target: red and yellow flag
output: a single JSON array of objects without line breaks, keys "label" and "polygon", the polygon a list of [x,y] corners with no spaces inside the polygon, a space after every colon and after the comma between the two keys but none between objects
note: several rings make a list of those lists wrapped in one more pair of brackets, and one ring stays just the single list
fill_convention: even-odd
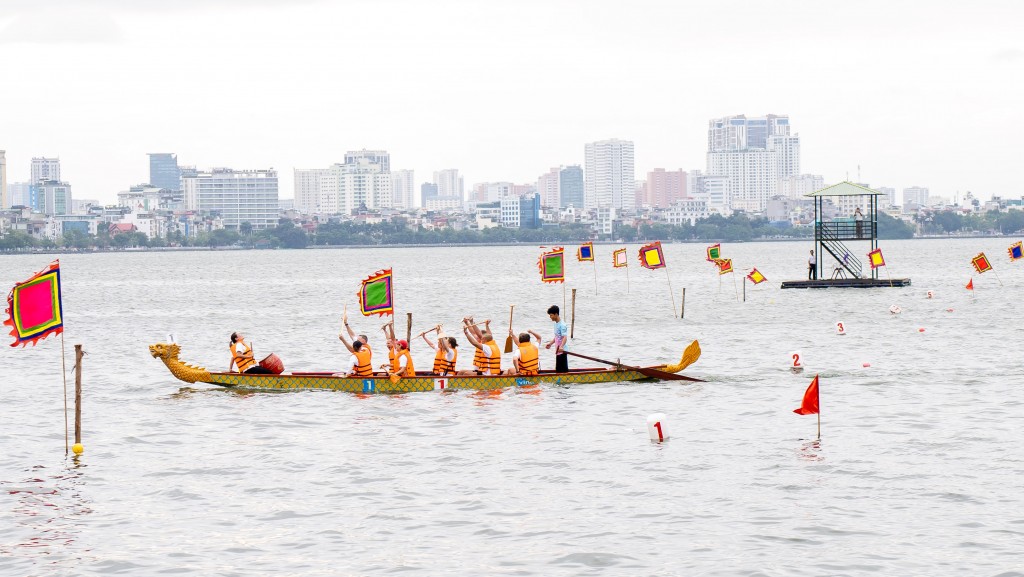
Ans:
[{"label": "red and yellow flag", "polygon": [[722,275],[734,272],[732,261],[731,259],[724,259],[720,258],[715,261],[716,266],[719,268],[719,274]]},{"label": "red and yellow flag", "polygon": [[872,251],[867,254],[871,268],[873,269],[886,265],[880,248],[879,248]]},{"label": "red and yellow flag", "polygon": [[756,285],[767,280],[765,276],[755,268],[746,276],[753,282],[754,285]]},{"label": "red and yellow flag", "polygon": [[972,259],[972,264],[977,272],[980,274],[992,269],[992,267],[989,261],[983,252],[980,253]]},{"label": "red and yellow flag", "polygon": [[656,241],[642,247],[639,251],[639,259],[642,266],[649,269],[654,269],[663,268],[666,266],[660,241]]},{"label": "red and yellow flag", "polygon": [[21,345],[34,344],[48,336],[62,334],[63,325],[59,260],[53,262],[46,268],[24,282],[17,283],[7,297],[7,318],[4,323],[12,328],[11,333],[15,340],[10,346],[15,347]]}]

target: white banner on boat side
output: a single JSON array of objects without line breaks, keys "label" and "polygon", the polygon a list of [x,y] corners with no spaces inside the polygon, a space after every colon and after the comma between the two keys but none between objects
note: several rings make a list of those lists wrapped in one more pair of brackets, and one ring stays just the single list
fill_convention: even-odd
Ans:
[{"label": "white banner on boat side", "polygon": [[442,378],[440,379],[434,379],[434,390],[442,390],[446,389],[447,385],[447,379]]}]

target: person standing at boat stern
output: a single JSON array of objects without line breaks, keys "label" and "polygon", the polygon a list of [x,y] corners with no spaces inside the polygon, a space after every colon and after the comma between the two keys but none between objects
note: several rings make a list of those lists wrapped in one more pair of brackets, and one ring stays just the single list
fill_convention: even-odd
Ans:
[{"label": "person standing at boat stern", "polygon": [[554,323],[554,338],[545,345],[545,348],[550,349],[554,344],[556,357],[556,366],[555,371],[559,373],[568,372],[568,356],[565,351],[568,335],[568,329],[566,325],[560,318],[560,308],[556,305],[552,305],[547,311],[549,317]]},{"label": "person standing at boat stern", "polygon": [[238,373],[257,374],[273,374],[271,371],[260,366],[256,363],[251,346],[245,342],[245,337],[237,332],[233,332],[230,337],[230,342],[229,346],[232,358],[229,368],[229,372],[236,367]]}]

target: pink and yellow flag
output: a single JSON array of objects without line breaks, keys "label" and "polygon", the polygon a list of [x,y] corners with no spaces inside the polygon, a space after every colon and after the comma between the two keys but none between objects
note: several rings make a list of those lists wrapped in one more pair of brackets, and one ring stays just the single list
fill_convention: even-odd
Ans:
[{"label": "pink and yellow flag", "polygon": [[564,273],[564,251],[562,247],[556,247],[551,251],[542,253],[538,262],[538,266],[541,276],[542,283],[559,283],[564,282],[565,278]]},{"label": "pink and yellow flag", "polygon": [[613,265],[615,268],[624,267],[628,267],[628,260],[626,247],[621,249],[618,249],[613,252]]},{"label": "pink and yellow flag", "polygon": [[882,255],[881,248],[872,251],[867,254],[871,268],[874,269],[885,265],[886,264]]},{"label": "pink and yellow flag", "polygon": [[63,330],[59,261],[54,261],[48,267],[22,283],[17,283],[7,297],[7,319],[4,323],[12,328],[11,334],[15,339],[11,346],[32,344],[51,335],[61,334]]},{"label": "pink and yellow flag", "polygon": [[394,311],[392,275],[392,269],[385,269],[376,272],[362,281],[359,293],[357,293],[361,312],[364,316],[379,315],[393,315]]},{"label": "pink and yellow flag", "polygon": [[656,241],[642,247],[639,251],[639,259],[642,266],[649,269],[654,269],[663,268],[666,266],[660,241]]}]

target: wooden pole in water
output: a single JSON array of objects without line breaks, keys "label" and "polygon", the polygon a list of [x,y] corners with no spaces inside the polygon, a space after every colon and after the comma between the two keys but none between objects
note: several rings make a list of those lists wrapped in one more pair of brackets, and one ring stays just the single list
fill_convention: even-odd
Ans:
[{"label": "wooden pole in water", "polygon": [[576,292],[576,287],[572,291],[572,302],[571,300],[572,307],[571,311],[572,311],[571,323],[570,332],[570,338],[574,338],[574,330],[575,314]]},{"label": "wooden pole in water", "polygon": [[680,314],[680,318],[683,319],[685,315],[685,297],[686,289],[684,286],[682,289],[682,298]]},{"label": "wooden pole in water", "polygon": [[82,361],[84,354],[81,344],[75,344],[75,417],[74,434],[75,444],[81,444],[81,426],[82,392]]},{"label": "wooden pole in water", "polygon": [[412,314],[410,311],[407,315],[407,337],[406,342],[409,344],[411,350],[411,338]]}]

